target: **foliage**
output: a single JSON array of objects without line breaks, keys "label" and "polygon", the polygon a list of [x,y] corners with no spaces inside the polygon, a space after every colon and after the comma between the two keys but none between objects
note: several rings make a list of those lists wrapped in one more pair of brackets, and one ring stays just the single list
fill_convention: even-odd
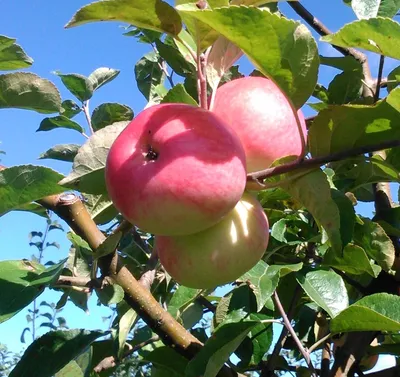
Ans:
[{"label": "foliage", "polygon": [[[400,24],[393,18],[400,9],[400,1],[357,0],[346,1],[359,19],[321,38],[347,55],[335,58],[320,56],[317,43],[306,23],[291,20],[279,12],[279,1],[211,0],[194,4],[181,0],[174,7],[161,0],[107,0],[86,5],[74,14],[66,27],[101,21],[116,21],[129,24],[124,35],[149,46],[149,51],[135,64],[134,73],[138,88],[150,106],[159,103],[183,103],[197,105],[205,93],[211,101],[219,85],[243,75],[237,62],[243,54],[255,66],[252,75],[266,76],[278,84],[295,110],[306,104],[316,111],[309,123],[307,161],[277,161],[274,168],[248,180],[258,179],[258,197],[270,221],[270,242],[263,258],[256,266],[227,287],[225,294],[179,286],[154,260],[152,235],[126,224],[108,197],[104,179],[104,171],[108,150],[117,136],[135,114],[127,104],[106,102],[89,112],[89,102],[99,89],[118,77],[118,70],[101,66],[89,75],[55,72],[56,78],[71,93],[71,97],[63,100],[55,84],[32,73],[16,71],[32,65],[33,61],[12,37],[0,36],[0,71],[15,71],[0,74],[0,108],[16,108],[46,114],[37,129],[43,133],[62,128],[88,137],[84,145],[68,144],[63,141],[41,154],[40,159],[59,160],[71,165],[71,173],[66,177],[47,167],[31,165],[0,167],[0,215],[5,216],[11,211],[27,211],[46,218],[46,232],[31,231],[30,243],[38,252],[30,260],[0,261],[0,321],[5,321],[32,303],[27,316],[28,326],[22,331],[21,342],[31,333],[33,341],[20,360],[0,344],[0,373],[13,376],[193,376],[213,376],[236,372],[269,375],[297,370],[298,375],[313,375],[315,371],[309,361],[301,364],[302,358],[318,361],[322,355],[315,350],[344,334],[346,347],[334,346],[332,377],[343,359],[356,361],[352,371],[359,371],[358,363],[363,355],[389,353],[400,357],[400,265],[399,261],[400,207],[386,196],[388,187],[397,188],[400,181],[400,109],[399,66],[387,78],[366,76],[368,61],[356,48],[400,60]],[[67,302],[87,311],[87,299],[97,294],[99,305],[110,306],[114,314],[109,332],[68,329],[60,312]],[[72,246],[63,260],[43,264],[43,252],[59,245],[46,239],[52,230],[63,230],[58,222],[50,220],[45,209],[51,209],[65,221],[81,213],[87,214],[84,222],[70,220],[71,231],[66,234]],[[132,292],[131,285],[153,271],[149,287],[154,302],[141,300],[145,293],[137,288]],[[116,255],[123,261],[125,274],[117,284],[115,275],[107,276],[111,258]],[[323,65],[340,70],[326,88],[319,83],[318,68]],[[37,302],[37,297],[46,289],[56,289],[61,295],[58,303]],[[189,350],[177,342],[190,336],[184,328],[205,345]],[[359,214],[358,201],[374,203],[376,211],[370,218]],[[284,325],[279,343],[273,344],[274,321]],[[290,4],[307,22],[306,10],[295,1]],[[86,126],[72,119],[81,112],[86,116]],[[76,202],[82,206],[79,212],[67,211]],[[50,201],[55,197],[64,202],[61,209]],[[36,330],[44,327],[50,331],[38,338]],[[175,334],[165,327],[169,320],[177,330]],[[206,76],[209,86],[197,85]],[[376,337],[379,346],[367,348]],[[77,194],[61,194],[70,189]],[[359,344],[360,335],[368,340]]]}]

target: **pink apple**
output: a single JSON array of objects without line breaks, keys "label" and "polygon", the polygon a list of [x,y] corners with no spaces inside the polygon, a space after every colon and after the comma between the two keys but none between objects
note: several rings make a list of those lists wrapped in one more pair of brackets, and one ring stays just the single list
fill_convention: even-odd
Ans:
[{"label": "pink apple", "polygon": [[109,195],[115,206],[125,218],[146,232],[164,235],[181,235],[199,232],[219,222],[236,204],[240,200],[246,184],[245,153],[238,137],[227,125],[212,112],[193,106],[182,104],[163,104],[150,107],[141,112],[120,134],[111,147],[107,160],[105,173],[106,183]]},{"label": "pink apple", "polygon": [[[276,160],[289,155],[300,156],[302,151],[300,135],[292,109],[287,99],[277,85],[271,80],[261,77],[246,77],[231,81],[223,85],[217,90],[214,104],[212,110],[223,119],[235,130],[242,142],[246,153],[247,171],[249,173],[266,169]],[[298,114],[301,123],[303,134],[306,135],[306,126],[302,112],[299,109]]]},{"label": "pink apple", "polygon": [[155,236],[155,246],[161,263],[165,269],[177,282],[188,287],[205,289],[215,287],[235,280],[254,266],[262,257],[268,244],[269,236],[269,227],[268,220],[260,203],[250,193],[245,193],[234,209],[219,223],[199,233],[183,236]]}]

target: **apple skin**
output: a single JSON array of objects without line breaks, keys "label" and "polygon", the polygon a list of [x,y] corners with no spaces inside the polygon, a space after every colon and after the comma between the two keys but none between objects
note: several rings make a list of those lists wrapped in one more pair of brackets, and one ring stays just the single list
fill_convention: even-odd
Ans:
[{"label": "apple skin", "polygon": [[[245,149],[247,164],[247,172],[250,173],[266,169],[276,160],[289,155],[301,156],[301,141],[296,120],[289,102],[278,86],[272,80],[262,77],[254,77],[250,76],[233,80],[223,85],[217,89],[212,111],[221,117],[236,131]],[[305,120],[300,109],[298,115],[303,131],[303,135],[307,135]]]},{"label": "apple skin", "polygon": [[245,193],[234,209],[220,222],[212,227],[198,233],[184,236],[155,236],[155,247],[161,263],[169,274],[179,283],[191,288],[208,289],[234,281],[254,266],[262,257],[267,247],[269,238],[269,223],[262,207],[253,194]]},{"label": "apple skin", "polygon": [[240,200],[246,184],[245,153],[240,141],[235,132],[212,112],[191,105],[170,103],[152,106],[141,112],[120,134],[111,147],[106,161],[105,177],[108,193],[115,206],[128,221],[149,233],[165,235],[182,235],[198,232],[219,222],[236,204]]}]

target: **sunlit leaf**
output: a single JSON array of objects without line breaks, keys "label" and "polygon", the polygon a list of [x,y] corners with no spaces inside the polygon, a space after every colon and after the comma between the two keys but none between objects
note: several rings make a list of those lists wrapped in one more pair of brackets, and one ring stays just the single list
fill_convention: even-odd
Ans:
[{"label": "sunlit leaf", "polygon": [[29,57],[19,45],[14,42],[17,40],[4,36],[0,35],[0,70],[13,70],[25,68],[31,66],[33,62],[32,58]]}]

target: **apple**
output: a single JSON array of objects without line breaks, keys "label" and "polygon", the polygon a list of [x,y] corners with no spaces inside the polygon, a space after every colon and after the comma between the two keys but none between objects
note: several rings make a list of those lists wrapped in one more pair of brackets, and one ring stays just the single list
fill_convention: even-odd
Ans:
[{"label": "apple", "polygon": [[210,111],[184,104],[169,103],[157,105],[147,108],[128,124],[111,146],[106,162],[105,177],[108,193],[115,206],[128,221],[149,233],[164,235],[183,235],[201,231],[219,222],[227,213],[233,209],[242,196],[246,184],[245,153],[238,136],[218,117]]},{"label": "apple", "polygon": [[188,287],[203,289],[211,288],[234,281],[254,266],[262,257],[268,244],[269,236],[269,223],[262,207],[255,197],[249,193],[245,193],[234,209],[217,224],[199,233],[182,236],[155,236],[155,247],[161,263],[167,272],[179,283]]},{"label": "apple", "polygon": [[[247,164],[247,172],[250,173],[266,169],[276,160],[286,156],[298,156],[302,154],[301,139],[295,117],[289,102],[278,86],[272,80],[262,77],[254,77],[250,76],[233,80],[223,85],[217,89],[212,111],[223,119],[236,131],[245,149]],[[298,114],[303,134],[306,135],[306,127],[304,117],[299,109]]]}]

